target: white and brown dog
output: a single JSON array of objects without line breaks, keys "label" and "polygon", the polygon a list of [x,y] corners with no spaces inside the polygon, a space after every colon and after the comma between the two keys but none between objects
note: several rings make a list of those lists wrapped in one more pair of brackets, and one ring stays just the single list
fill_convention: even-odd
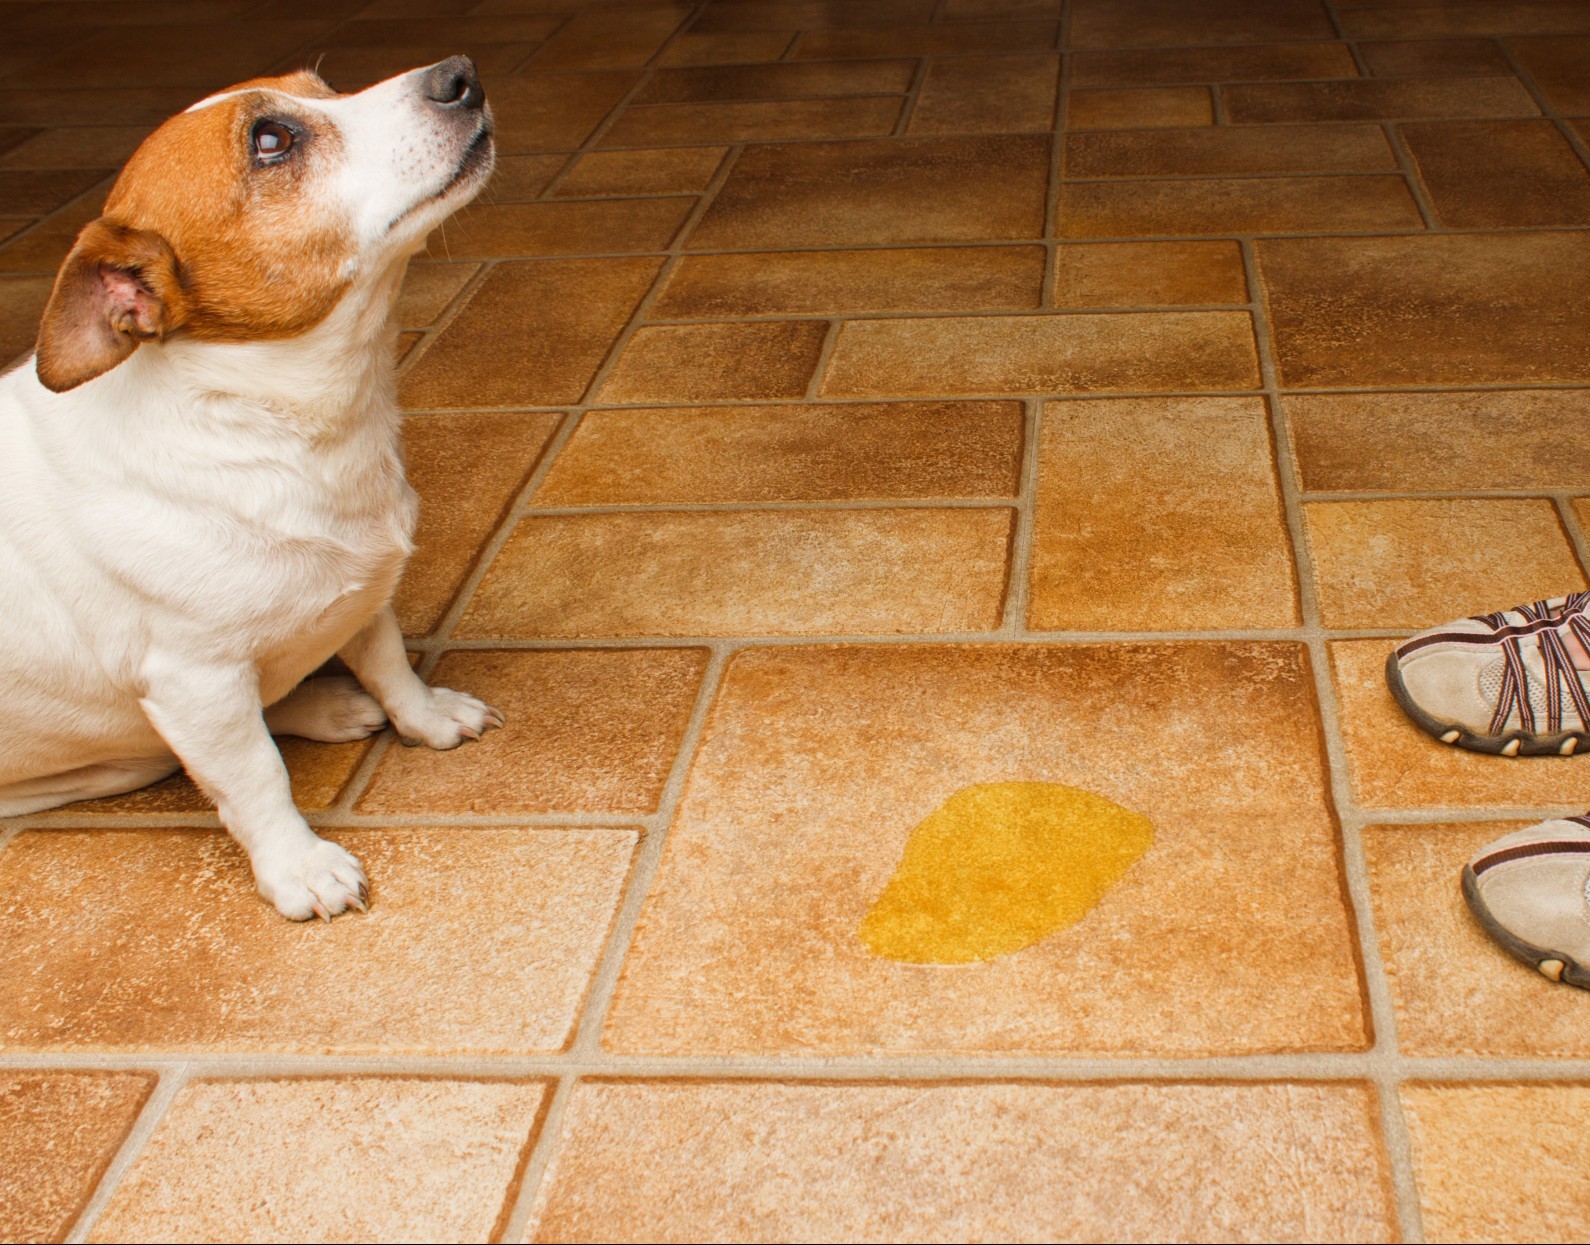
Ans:
[{"label": "white and brown dog", "polygon": [[[295,807],[273,732],[330,741],[364,738],[390,720],[404,740],[449,749],[501,722],[495,711],[470,695],[426,686],[411,670],[390,600],[409,552],[417,502],[405,479],[387,318],[409,259],[436,225],[479,192],[493,166],[492,122],[473,63],[459,56],[344,97],[309,72],[248,82],[202,101],[157,129],[127,163],[100,218],[84,229],[60,271],[40,327],[35,359],[0,378],[0,818],[142,787],[183,766],[215,801],[222,822],[249,854],[259,892],[294,920],[365,907],[367,879],[352,855],[315,835]],[[358,678],[301,681],[336,654]]]}]

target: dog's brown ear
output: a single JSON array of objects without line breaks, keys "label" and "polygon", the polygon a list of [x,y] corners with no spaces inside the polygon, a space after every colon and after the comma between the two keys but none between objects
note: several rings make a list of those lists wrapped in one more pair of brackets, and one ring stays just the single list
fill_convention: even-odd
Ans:
[{"label": "dog's brown ear", "polygon": [[54,392],[64,392],[107,372],[128,357],[143,341],[159,339],[178,326],[185,315],[176,254],[159,234],[109,223],[102,218],[86,225],[60,270],[41,322],[36,354],[36,369],[41,382]]}]

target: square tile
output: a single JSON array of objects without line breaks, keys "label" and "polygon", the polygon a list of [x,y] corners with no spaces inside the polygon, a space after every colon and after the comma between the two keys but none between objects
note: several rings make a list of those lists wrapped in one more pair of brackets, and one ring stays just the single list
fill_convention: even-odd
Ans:
[{"label": "square tile", "polygon": [[1447,40],[1409,40],[1360,43],[1359,51],[1370,73],[1377,77],[1495,76],[1512,73],[1511,64],[1494,41],[1486,39],[1451,39]]},{"label": "square tile", "polygon": [[[470,1054],[551,1052],[566,1045],[626,884],[637,836],[631,831],[439,827],[328,832],[361,860],[372,882],[371,912],[324,922],[289,923],[256,894],[245,854],[218,830],[29,830],[0,853],[7,916],[0,938],[0,970],[11,985],[0,999],[0,1043],[8,1050]],[[491,918],[483,921],[477,901],[482,878],[492,879]]]},{"label": "square tile", "polygon": [[587,1081],[577,1084],[564,1117],[562,1137],[535,1204],[528,1238],[537,1241],[607,1240],[764,1239],[771,1235],[806,1240],[1240,1239],[1394,1240],[1395,1222],[1376,1125],[1373,1090],[1352,1084],[783,1083],[762,1081]]},{"label": "square tile", "polygon": [[1210,88],[1199,86],[1167,86],[1125,89],[1111,88],[1072,90],[1067,99],[1066,125],[1069,130],[1128,129],[1166,127],[1207,126],[1214,122]]},{"label": "square tile", "polygon": [[1054,305],[1067,308],[1098,308],[1194,305],[1245,304],[1249,298],[1240,246],[1227,240],[1188,242],[1102,243],[1069,244],[1056,247]]},{"label": "square tile", "polygon": [[1065,237],[1125,237],[1149,235],[1316,232],[1323,231],[1422,230],[1423,220],[1402,176],[1262,177],[1071,183],[1063,187],[1058,207],[1059,231]]},{"label": "square tile", "polygon": [[1276,481],[1267,408],[1260,398],[1176,398],[1049,402],[1044,410],[1038,447],[1039,469],[1027,625],[1038,630],[1128,631],[1281,628],[1299,625],[1291,551]]},{"label": "square tile", "polygon": [[1216,44],[1255,44],[1302,39],[1330,40],[1337,34],[1324,6],[1316,0],[1205,0],[1191,5],[1184,0],[1073,0],[1069,44],[1075,48]]},{"label": "square tile", "polygon": [[1065,141],[1065,173],[1072,178],[1128,177],[1132,178],[1240,176],[1285,173],[1395,172],[1398,164],[1381,127],[1366,125],[1321,125],[1305,127],[1289,126],[1216,127],[1169,130],[1067,134]]},{"label": "square tile", "polygon": [[[1189,1056],[1364,1049],[1368,1041],[1323,774],[1311,676],[1300,644],[1188,644],[773,647],[741,651],[727,669],[607,1020],[604,1047],[621,1055],[900,1056],[1047,1054]],[[877,958],[860,943],[856,928],[894,870],[913,827],[965,786],[1006,780],[1066,784],[1097,793],[1151,819],[1156,843],[1086,919],[1019,952],[971,966],[913,965]],[[1309,964],[1276,991],[1276,964]]]},{"label": "square tile", "polygon": [[655,512],[523,518],[482,581],[456,633],[475,638],[566,637],[680,637],[988,631],[998,627],[1002,613],[1013,512],[1001,509]]},{"label": "square tile", "polygon": [[433,258],[465,259],[520,258],[532,259],[552,255],[603,255],[662,251],[667,248],[697,201],[689,197],[670,197],[528,203],[488,203],[473,206],[450,222],[431,244],[430,253]]},{"label": "square tile", "polygon": [[657,70],[633,100],[638,104],[699,103],[732,100],[789,100],[828,97],[905,93],[912,84],[916,66],[910,60],[871,60],[865,61],[762,64]]},{"label": "square tile", "polygon": [[642,327],[633,335],[598,392],[596,400],[609,404],[636,402],[688,402],[796,398],[804,396],[828,332],[827,323],[819,321],[751,322]]},{"label": "square tile", "polygon": [[441,661],[429,682],[469,691],[501,709],[510,724],[461,749],[442,754],[425,748],[389,748],[355,808],[362,813],[480,813],[494,815],[564,813],[643,815],[654,812],[682,740],[708,660],[705,649],[450,652]]},{"label": "square tile", "polygon": [[1464,617],[1578,590],[1587,586],[1553,505],[1546,499],[1435,499],[1308,502],[1303,510],[1323,621],[1327,627],[1392,627],[1416,630]]},{"label": "square tile", "polygon": [[1071,53],[1072,83],[1076,86],[1229,82],[1357,77],[1359,71],[1345,43],[1305,42],[1223,47],[1194,46],[1079,51]]},{"label": "square tile", "polygon": [[561,182],[555,194],[559,197],[636,195],[698,194],[706,190],[728,150],[723,147],[689,147],[685,148],[632,151],[599,151],[582,155],[572,171]]},{"label": "square tile", "polygon": [[1054,48],[1059,23],[1051,21],[1012,21],[985,23],[956,22],[933,25],[882,25],[851,28],[806,29],[794,47],[793,60],[892,57],[937,57],[1011,52],[1024,53]]},{"label": "square tile", "polygon": [[[1510,41],[1509,47],[1541,92],[1550,108],[1561,114],[1590,114],[1590,38],[1582,34],[1578,37],[1527,38]],[[1586,32],[1590,32],[1590,22],[1586,22]]]},{"label": "square tile", "polygon": [[929,61],[927,71],[907,128],[913,134],[993,133],[1049,130],[1053,123],[1060,62],[1055,55],[1009,55],[1005,56],[970,56]]},{"label": "square tile", "polygon": [[1470,913],[1460,891],[1460,874],[1467,861],[1493,840],[1530,822],[1379,826],[1366,828],[1363,838],[1376,926],[1396,1017],[1398,1047],[1405,1056],[1426,1057],[1584,1058],[1590,1055],[1590,1034],[1584,1026],[1584,996],[1548,981],[1497,947]]},{"label": "square tile", "polygon": [[1523,86],[1513,77],[1362,79],[1357,80],[1243,84],[1221,87],[1229,119],[1237,124],[1290,122],[1383,121],[1435,118],[1466,118],[1536,116],[1540,112]]},{"label": "square tile", "polygon": [[184,1086],[91,1231],[93,1241],[195,1240],[270,1241],[301,1237],[329,1242],[402,1239],[484,1240],[502,1226],[547,1095],[544,1082],[348,1076],[194,1081]]},{"label": "square tile", "polygon": [[1501,228],[1590,224],[1590,173],[1552,121],[1538,120],[1427,123],[1405,125],[1401,130],[1439,222],[1451,228]]},{"label": "square tile", "polygon": [[780,101],[740,101],[716,103],[628,106],[601,138],[601,147],[661,146],[849,138],[892,134],[905,99],[897,94],[832,99],[811,99]]},{"label": "square tile", "polygon": [[536,506],[719,504],[771,502],[1015,497],[1019,484],[1025,414],[1016,402],[944,402],[664,408],[587,412],[532,499]]}]

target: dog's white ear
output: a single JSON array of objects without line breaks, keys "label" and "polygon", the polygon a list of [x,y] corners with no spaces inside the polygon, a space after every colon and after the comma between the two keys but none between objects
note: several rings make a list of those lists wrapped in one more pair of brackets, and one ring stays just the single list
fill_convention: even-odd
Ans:
[{"label": "dog's white ear", "polygon": [[41,322],[36,354],[36,369],[41,382],[54,392],[65,392],[106,372],[127,358],[143,341],[160,339],[182,322],[185,304],[175,253],[159,234],[109,223],[102,218],[86,225],[60,270]]}]

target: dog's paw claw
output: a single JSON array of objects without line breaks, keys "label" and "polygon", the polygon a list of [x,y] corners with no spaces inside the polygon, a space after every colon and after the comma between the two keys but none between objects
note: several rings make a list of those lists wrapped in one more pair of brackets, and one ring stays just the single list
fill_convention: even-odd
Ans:
[{"label": "dog's paw claw", "polygon": [[367,882],[359,861],[338,845],[317,838],[296,854],[281,853],[273,858],[254,861],[258,890],[287,918],[300,921],[318,917],[327,921],[353,907],[366,911],[368,900]]},{"label": "dog's paw claw", "polygon": [[398,725],[400,740],[407,745],[422,743],[434,749],[445,750],[456,747],[466,740],[478,740],[486,731],[503,726],[504,719],[501,713],[473,696],[445,688],[432,688],[429,706],[421,715],[406,720]]}]

